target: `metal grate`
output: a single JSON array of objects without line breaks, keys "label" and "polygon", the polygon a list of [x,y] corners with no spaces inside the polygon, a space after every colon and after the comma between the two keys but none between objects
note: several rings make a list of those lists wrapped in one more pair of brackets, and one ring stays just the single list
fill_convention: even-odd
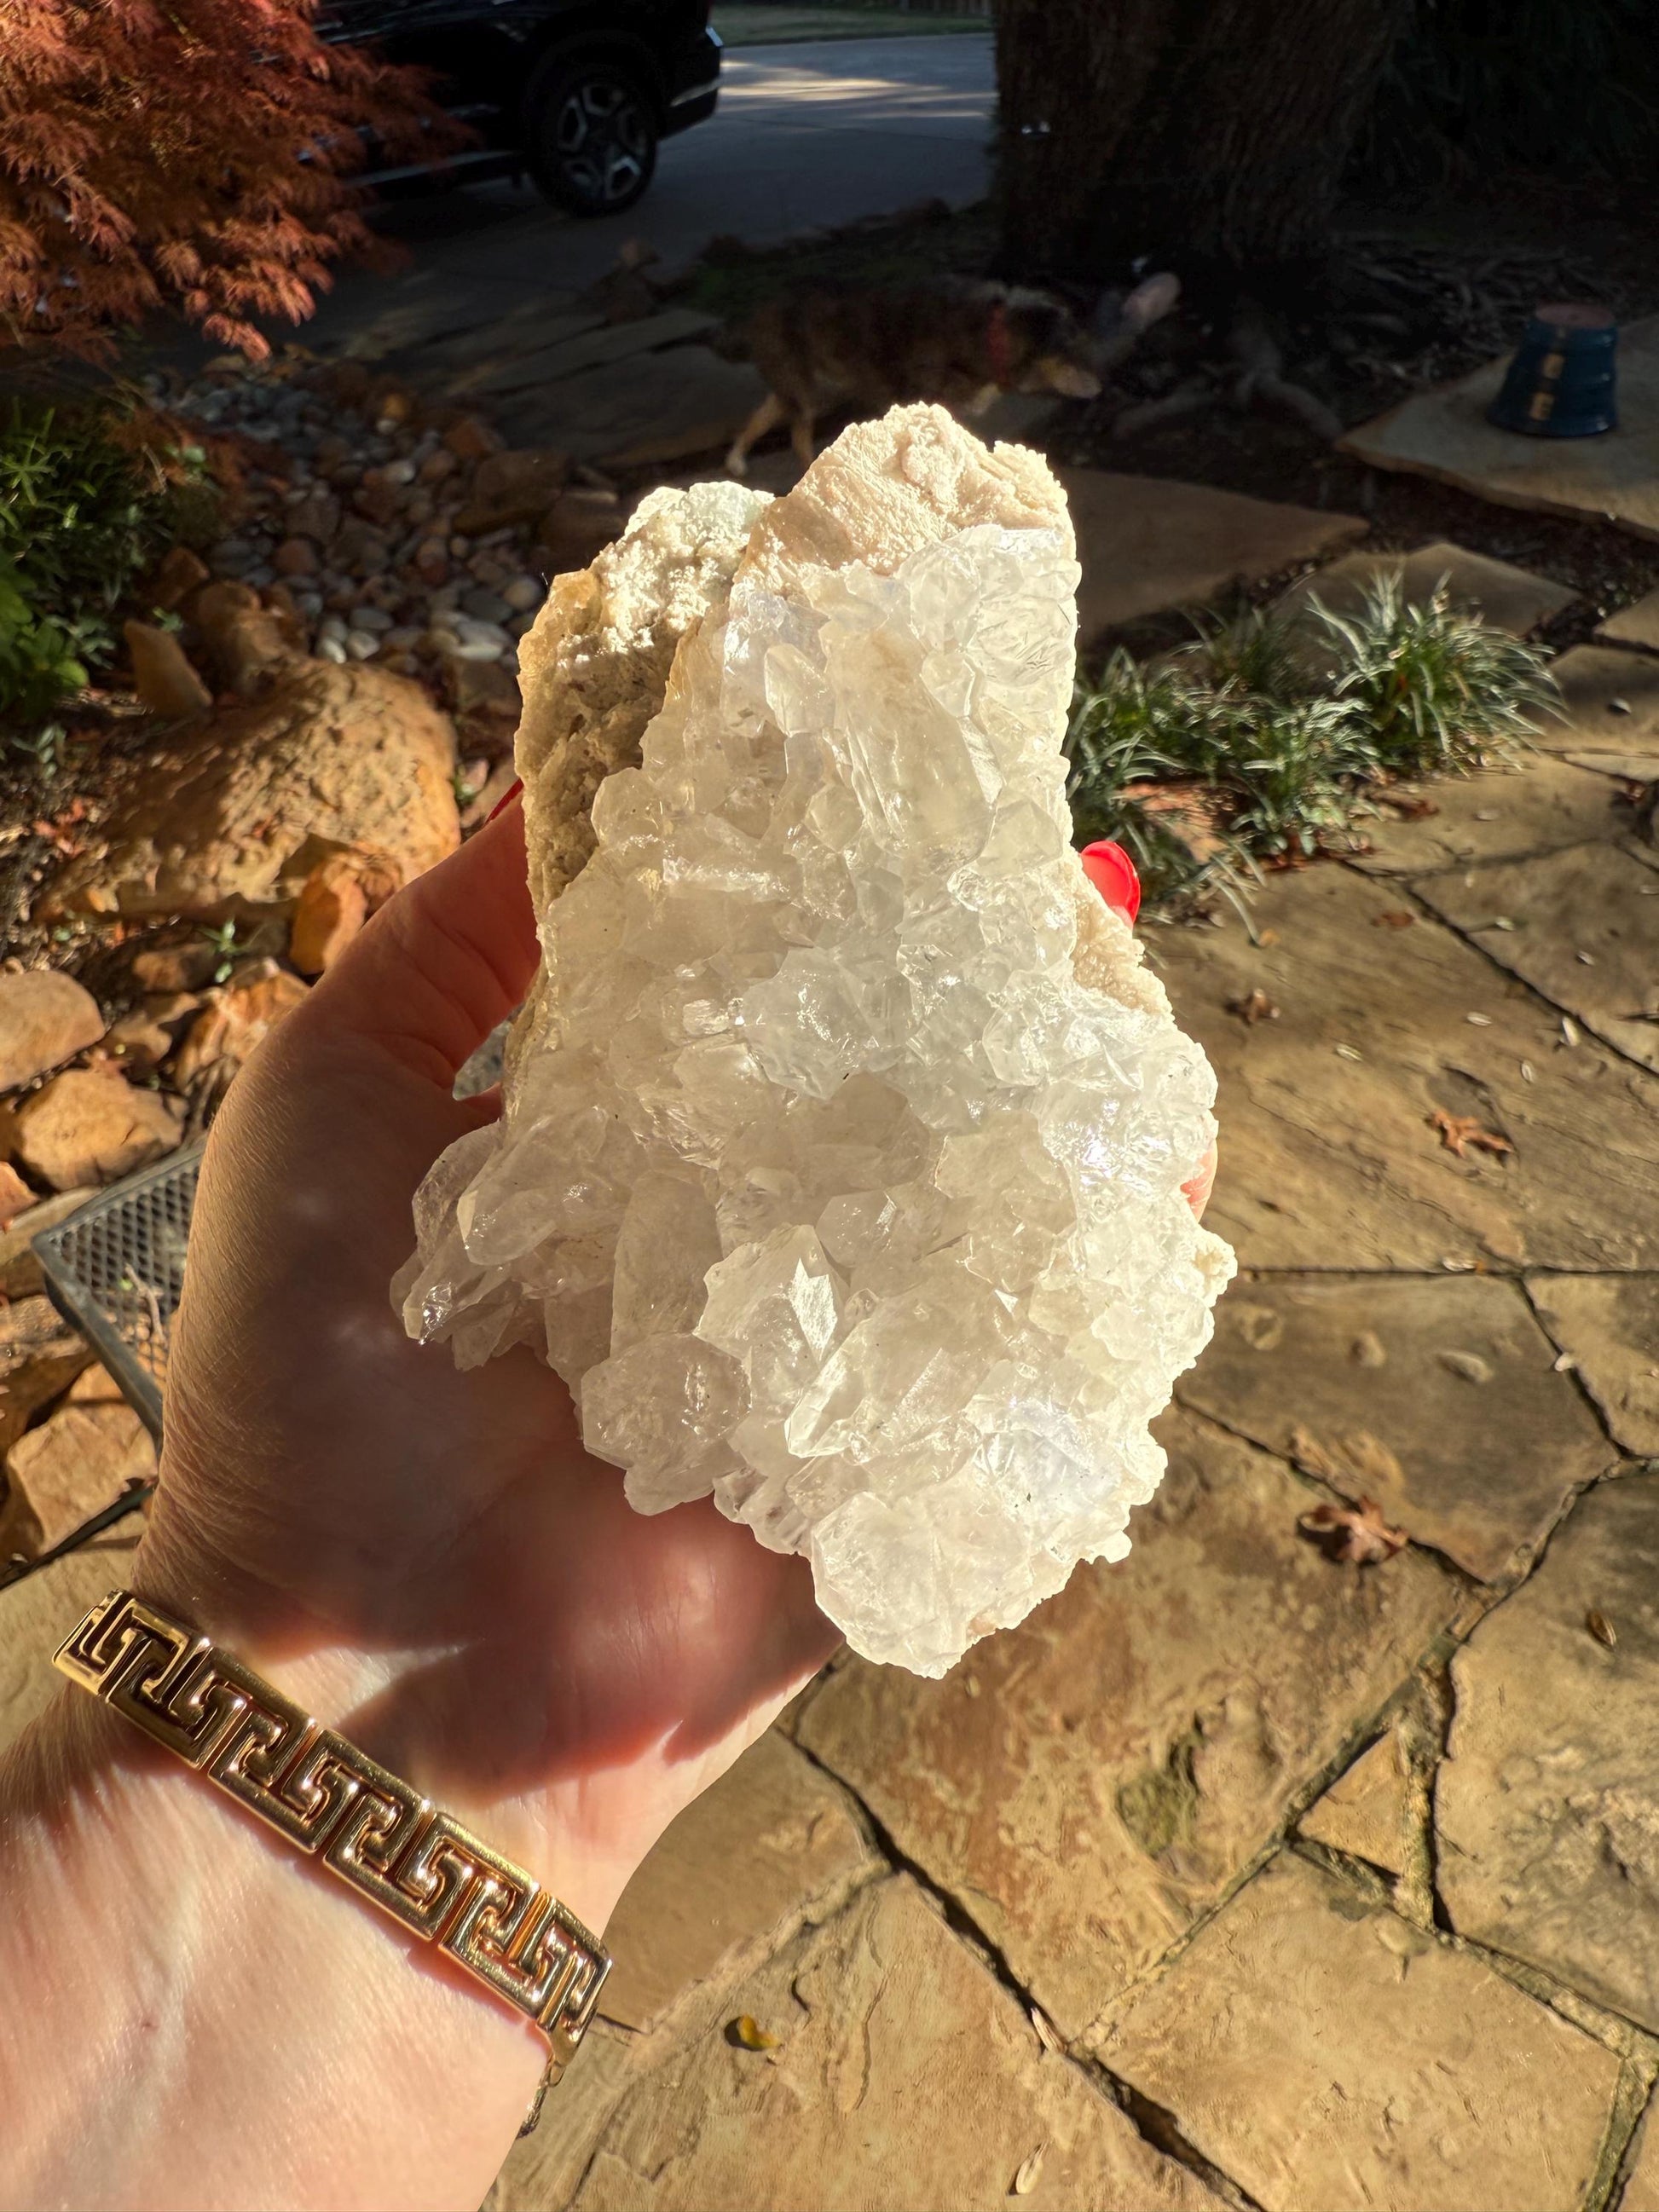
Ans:
[{"label": "metal grate", "polygon": [[50,1294],[61,1313],[88,1336],[127,1398],[158,1439],[173,1322],[181,1294],[187,1242],[203,1149],[199,1142],[119,1182],[32,1241]]}]

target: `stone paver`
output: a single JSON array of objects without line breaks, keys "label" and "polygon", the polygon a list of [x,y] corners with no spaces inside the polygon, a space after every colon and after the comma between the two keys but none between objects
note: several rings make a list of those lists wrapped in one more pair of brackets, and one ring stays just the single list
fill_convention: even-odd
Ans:
[{"label": "stone paver", "polygon": [[1357,857],[1354,865],[1369,874],[1411,876],[1442,870],[1456,864],[1522,856],[1628,833],[1633,817],[1599,763],[1615,757],[1584,756],[1598,762],[1597,770],[1556,756],[1535,753],[1510,769],[1393,787],[1390,796],[1431,810],[1418,815],[1383,804],[1363,829],[1370,850]]},{"label": "stone paver", "polygon": [[[21,1436],[33,1413],[69,1387],[89,1358],[89,1348],[79,1333],[64,1322],[41,1290],[38,1261],[28,1289],[9,1292],[0,1308],[0,1462]],[[28,1220],[39,1209],[30,1209],[19,1221]]]},{"label": "stone paver", "polygon": [[1572,1360],[1582,1382],[1598,1406],[1616,1443],[1632,1454],[1659,1456],[1659,1277],[1542,1275],[1528,1279],[1527,1288],[1534,1305],[1553,1340]]},{"label": "stone paver", "polygon": [[53,1654],[83,1612],[125,1577],[142,1524],[137,1515],[73,1553],[0,1589],[0,1757],[51,1700],[64,1680],[52,1666]]},{"label": "stone paver", "polygon": [[[1024,2199],[1034,2208],[1134,2207],[1134,2212],[1213,2212],[1218,2201],[1186,2171],[1146,2145],[1121,2112],[1063,2056],[1045,2052],[1024,2013],[908,1881],[898,1877],[866,1890],[828,1924],[805,1931],[728,1994],[721,2015],[750,2014],[778,2044],[761,2053],[735,2047],[713,2018],[694,2042],[630,2092],[605,2128],[571,2203],[571,2212],[804,2212],[829,2205],[842,2212],[990,2212],[1011,2201],[1015,2177],[1033,2160],[1036,2173]],[[528,2200],[502,2194],[496,2212]]]},{"label": "stone paver", "polygon": [[908,1856],[963,1902],[1022,1982],[1073,2035],[1221,1894],[1277,1830],[1292,1800],[1390,1695],[1458,1607],[1455,1586],[1424,1557],[1408,1552],[1375,1571],[1336,1565],[1297,1534],[1297,1516],[1316,1500],[1279,1462],[1177,1411],[1159,1425],[1171,1462],[1162,1490],[1130,1522],[1134,1551],[1121,1565],[1079,1568],[1066,1589],[1015,1631],[990,1638],[938,1685],[848,1660],[804,1709],[799,1738],[860,1794]]},{"label": "stone paver", "polygon": [[545,443],[562,447],[577,459],[628,470],[724,448],[765,394],[764,383],[750,363],[726,360],[706,346],[686,344],[665,354],[636,355],[514,393],[492,412],[500,428],[514,444]]},{"label": "stone paver", "polygon": [[647,2029],[688,1989],[731,1970],[732,1960],[787,1932],[810,1908],[821,1916],[824,1904],[878,1865],[844,1796],[781,1736],[770,1733],[750,1748],[728,1773],[676,1820],[628,1886],[606,1933],[617,1965],[602,1996],[605,2016],[630,2028]]},{"label": "stone paver", "polygon": [[1576,602],[1577,594],[1569,587],[1447,541],[1436,541],[1407,554],[1361,551],[1348,555],[1295,584],[1278,604],[1288,613],[1304,606],[1316,595],[1330,611],[1346,616],[1358,612],[1373,585],[1385,574],[1400,577],[1407,605],[1425,605],[1443,579],[1447,579],[1452,604],[1516,636],[1525,636]]},{"label": "stone paver", "polygon": [[1615,613],[1599,625],[1595,634],[1597,638],[1613,645],[1632,645],[1659,652],[1659,589],[1655,589]]},{"label": "stone paver", "polygon": [[[1431,917],[1396,930],[1385,918],[1403,912],[1399,887],[1326,866],[1273,877],[1251,905],[1261,945],[1231,917],[1220,928],[1155,930],[1148,939],[1182,1022],[1206,1047],[1218,1074],[1222,1167],[1208,1218],[1248,1267],[1441,1269],[1444,1263],[1588,1270],[1659,1267],[1659,1081],[1591,1038],[1567,1049],[1557,1013]],[[1455,1158],[1429,1124],[1434,1111],[1476,1118],[1514,1144],[1512,1156]],[[1279,1019],[1249,1025],[1228,1007],[1259,987],[1281,1008]]]},{"label": "stone paver", "polygon": [[1522,977],[1584,1027],[1644,1067],[1659,1071],[1659,869],[1621,848],[1596,844],[1575,847],[1522,860],[1427,878],[1414,887],[1425,901],[1480,945],[1496,962]]},{"label": "stone paver", "polygon": [[1541,1967],[1651,2029],[1659,2029],[1659,1474],[1640,1474],[1601,1486],[1578,1504],[1528,1583],[1482,1622],[1452,1664],[1455,1716],[1436,1794],[1438,1886],[1456,1929]]},{"label": "stone paver", "polygon": [[1625,326],[1619,346],[1619,428],[1606,434],[1572,440],[1528,437],[1488,424],[1485,410],[1502,384],[1508,356],[1446,386],[1414,396],[1340,439],[1338,448],[1374,466],[1419,474],[1460,487],[1499,505],[1610,520],[1645,538],[1659,538],[1659,317]]},{"label": "stone paver", "polygon": [[1558,658],[1549,671],[1561,695],[1563,714],[1546,720],[1534,740],[1541,748],[1571,754],[1584,750],[1602,750],[1659,757],[1659,657],[1597,646],[1579,646]]},{"label": "stone paver", "polygon": [[1389,1520],[1485,1581],[1501,1578],[1547,1536],[1574,1490],[1606,1471],[1616,1456],[1571,1376],[1555,1371],[1556,1349],[1534,1317],[1519,1284],[1487,1276],[1388,1277],[1322,1275],[1268,1278],[1237,1284],[1218,1309],[1216,1337],[1177,1389],[1181,1401],[1307,1465],[1349,1496],[1374,1495]]},{"label": "stone paver", "polygon": [[1401,1738],[1392,1728],[1363,1753],[1299,1820],[1299,1832],[1306,1838],[1361,1858],[1395,1877],[1403,1873],[1406,1862],[1406,1833],[1410,1808],[1408,1771]]},{"label": "stone paver", "polygon": [[[442,389],[457,402],[493,394],[507,395],[554,383],[575,374],[708,336],[720,326],[716,318],[688,308],[672,308],[630,321],[609,325],[585,317],[586,327],[563,332],[538,344],[493,326],[483,335],[490,343],[476,348],[477,356],[447,379]],[[550,413],[557,411],[557,394],[548,394]]]},{"label": "stone paver", "polygon": [[1651,2104],[1635,2139],[1625,2187],[1618,2200],[1618,2212],[1659,2212],[1659,2128]]},{"label": "stone paver", "polygon": [[1502,1978],[1488,1965],[1380,1909],[1368,1911],[1332,1879],[1290,1855],[1280,1858],[1202,1931],[1170,1973],[1123,2007],[1098,2043],[1103,2063],[1174,2115],[1188,2141],[1239,2183],[1267,2212],[1574,2212],[1592,2178],[1620,2069],[1613,2053]]},{"label": "stone paver", "polygon": [[1091,469],[1059,470],[1070,504],[1083,574],[1079,596],[1079,641],[1087,647],[1105,630],[1164,610],[1206,605],[1234,584],[1267,577],[1321,556],[1365,533],[1364,518],[1266,501],[1207,486]]}]

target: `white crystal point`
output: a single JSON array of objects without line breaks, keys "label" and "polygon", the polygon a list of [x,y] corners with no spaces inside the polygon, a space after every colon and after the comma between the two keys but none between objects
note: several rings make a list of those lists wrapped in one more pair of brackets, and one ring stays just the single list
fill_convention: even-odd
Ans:
[{"label": "white crystal point", "polygon": [[1071,847],[1060,744],[1072,683],[1076,570],[1063,496],[1037,456],[981,445],[937,409],[909,408],[850,430],[775,504],[726,484],[653,495],[592,570],[558,580],[524,653],[526,707],[519,752],[544,964],[510,1049],[502,1121],[463,1139],[435,1165],[416,1202],[417,1251],[394,1287],[409,1331],[471,1364],[530,1341],[577,1393],[587,1448],[624,1468],[629,1499],[647,1513],[707,1496],[766,1545],[809,1559],[820,1603],[860,1653],[933,1675],[1060,1587],[1079,1559],[1122,1557],[1128,1513],[1155,1490],[1164,1462],[1147,1428],[1205,1341],[1232,1255],[1194,1221],[1182,1193],[1213,1138],[1213,1078],[1121,924],[1087,884]]}]

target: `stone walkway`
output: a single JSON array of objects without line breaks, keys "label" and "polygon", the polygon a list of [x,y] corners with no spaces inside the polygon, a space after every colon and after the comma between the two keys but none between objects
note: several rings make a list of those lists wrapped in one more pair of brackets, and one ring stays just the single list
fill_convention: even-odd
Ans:
[{"label": "stone walkway", "polygon": [[[965,2212],[1022,2197],[1057,2212],[1259,2207],[1265,2212],[1659,2212],[1659,2121],[1644,2118],[1659,2066],[1659,855],[1632,791],[1659,773],[1659,658],[1595,646],[1559,664],[1571,711],[1524,769],[1404,793],[1362,859],[1273,877],[1243,922],[1149,931],[1151,953],[1219,1073],[1223,1168],[1211,1218],[1242,1260],[1212,1346],[1160,1425],[1170,1469],[1123,1565],[1079,1570],[1065,1593],[935,1684],[844,1656],[666,1837],[623,1900],[605,2014],[537,2133],[507,2158],[488,2212]],[[121,1574],[130,1537],[112,1536],[0,1595],[0,1743],[48,1696],[53,1633]],[[1411,1540],[1381,1565],[1338,1564],[1297,1529],[1310,1507],[1364,1497]],[[1232,1008],[1259,990],[1278,1016],[1248,1023]],[[744,2048],[744,2014],[772,2040]]]}]

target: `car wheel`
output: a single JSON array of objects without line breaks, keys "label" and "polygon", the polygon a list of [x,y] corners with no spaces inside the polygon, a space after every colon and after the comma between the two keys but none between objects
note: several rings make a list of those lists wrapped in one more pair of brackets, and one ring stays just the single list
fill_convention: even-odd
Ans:
[{"label": "car wheel", "polygon": [[622,212],[635,204],[647,189],[655,167],[658,133],[652,102],[638,80],[621,65],[598,59],[555,69],[543,86],[533,88],[528,103],[528,141],[533,172],[543,191],[557,204],[580,216],[600,216]]}]

